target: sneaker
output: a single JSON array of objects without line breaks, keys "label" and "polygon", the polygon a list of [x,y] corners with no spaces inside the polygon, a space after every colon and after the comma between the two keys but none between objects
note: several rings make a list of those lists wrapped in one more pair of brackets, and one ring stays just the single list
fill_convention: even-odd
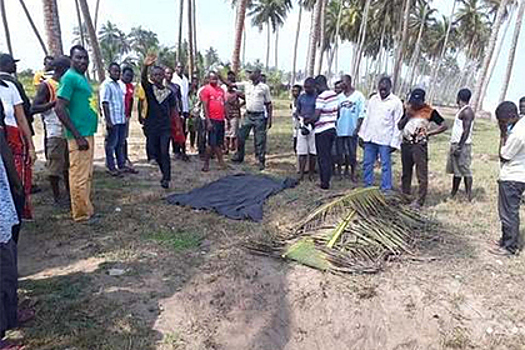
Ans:
[{"label": "sneaker", "polygon": [[161,183],[161,187],[165,189],[169,189],[170,186],[170,182],[166,180],[162,180]]},{"label": "sneaker", "polygon": [[494,255],[501,256],[510,256],[508,257],[515,255],[515,253],[513,253],[506,249],[498,246],[499,247],[493,247],[488,250],[489,253]]},{"label": "sneaker", "polygon": [[243,161],[244,160],[239,157],[235,155],[231,158],[231,160],[232,162],[237,163],[242,163]]},{"label": "sneaker", "polygon": [[132,167],[127,166],[120,170],[124,173],[135,174],[139,174],[139,171],[135,169]]},{"label": "sneaker", "polygon": [[260,163],[259,166],[259,171],[264,171],[265,169],[265,164],[264,163]]},{"label": "sneaker", "polygon": [[121,172],[115,169],[116,170],[111,170],[109,169],[105,172],[111,176],[116,177],[121,177],[124,175]]}]

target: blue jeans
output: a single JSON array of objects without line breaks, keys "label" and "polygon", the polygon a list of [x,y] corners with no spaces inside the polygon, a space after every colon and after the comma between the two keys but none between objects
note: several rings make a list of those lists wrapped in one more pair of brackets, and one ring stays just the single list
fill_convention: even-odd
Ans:
[{"label": "blue jeans", "polygon": [[384,191],[392,189],[392,178],[391,155],[391,150],[390,146],[381,145],[369,142],[364,143],[364,160],[363,165],[364,181],[365,187],[371,187],[374,183],[374,166],[379,153],[382,171],[381,188]]},{"label": "blue jeans", "polygon": [[116,155],[117,164],[119,169],[124,169],[126,160],[125,153],[126,129],[126,124],[116,124],[111,128],[107,130],[105,141],[105,145],[106,165],[109,170],[116,170],[115,161],[115,157]]}]

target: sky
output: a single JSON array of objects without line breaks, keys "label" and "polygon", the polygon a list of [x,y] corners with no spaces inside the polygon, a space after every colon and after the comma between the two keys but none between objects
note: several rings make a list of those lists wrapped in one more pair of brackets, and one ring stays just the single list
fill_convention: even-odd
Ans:
[{"label": "sky", "polygon": [[[158,34],[160,43],[167,46],[175,45],[178,34],[178,18],[179,0],[101,0],[98,26],[110,20],[127,33],[134,26],[141,26]],[[223,61],[229,61],[233,47],[235,13],[231,8],[229,0],[196,0],[197,41],[199,50],[203,51],[212,46],[218,50],[219,55]],[[18,0],[5,0],[14,53],[17,58],[21,59],[20,69],[30,68],[34,70],[41,67],[44,55],[28,23]],[[490,84],[485,102],[485,109],[494,110],[498,101],[507,63],[511,40],[514,30],[514,17],[509,27],[493,77]],[[298,10],[296,6],[289,14],[286,23],[280,31],[280,39],[278,49],[279,57],[278,61],[280,69],[291,71],[293,51],[298,15]],[[525,24],[522,29],[512,77],[508,92],[507,99],[516,101],[525,94],[525,87],[518,78],[525,73]],[[72,31],[77,24],[74,0],[58,0],[64,48],[70,47],[73,39]],[[247,36],[246,61],[252,61],[259,59],[264,63],[266,54],[266,33],[248,25]],[[298,69],[305,69],[310,17],[310,13],[303,13],[301,26],[302,30],[299,44]],[[42,35],[45,35],[43,27],[42,0],[25,0],[30,12]],[[342,44],[339,56],[339,70],[349,71],[351,67],[352,53],[350,44]],[[432,5],[448,17],[454,0],[434,0]],[[0,52],[7,52],[3,26],[0,31]],[[274,65],[274,39],[271,44],[270,65]],[[93,16],[96,0],[88,0]]]}]

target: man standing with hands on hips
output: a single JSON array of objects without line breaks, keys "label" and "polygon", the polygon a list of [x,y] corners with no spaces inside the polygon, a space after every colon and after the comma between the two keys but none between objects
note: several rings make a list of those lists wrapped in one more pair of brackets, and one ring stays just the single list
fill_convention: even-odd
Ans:
[{"label": "man standing with hands on hips", "polygon": [[[246,114],[241,128],[239,132],[238,145],[238,149],[231,161],[240,163],[244,161],[245,151],[245,142],[252,128],[254,129],[254,134],[255,152],[259,162],[259,170],[264,170],[266,165],[265,163],[267,136],[267,130],[271,128],[272,124],[273,111],[269,86],[262,82],[260,69],[256,69],[248,72],[251,81],[233,84],[239,87],[244,87],[246,106]],[[232,83],[225,82],[228,86]],[[266,119],[265,112],[268,114]]]}]

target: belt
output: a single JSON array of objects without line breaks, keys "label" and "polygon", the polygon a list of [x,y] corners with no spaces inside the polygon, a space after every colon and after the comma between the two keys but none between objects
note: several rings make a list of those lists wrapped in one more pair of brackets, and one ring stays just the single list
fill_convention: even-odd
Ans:
[{"label": "belt", "polygon": [[263,114],[266,112],[262,111],[248,111],[245,113],[250,114]]}]

